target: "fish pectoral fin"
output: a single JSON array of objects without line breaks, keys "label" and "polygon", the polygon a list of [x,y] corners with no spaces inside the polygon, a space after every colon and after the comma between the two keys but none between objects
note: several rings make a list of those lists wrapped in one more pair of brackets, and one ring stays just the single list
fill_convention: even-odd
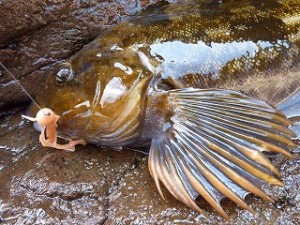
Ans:
[{"label": "fish pectoral fin", "polygon": [[252,193],[268,201],[274,201],[261,190],[261,185],[266,182],[276,185],[284,185],[272,175],[280,175],[279,171],[274,167],[270,161],[262,152],[267,151],[277,152],[289,157],[292,156],[286,149],[296,146],[290,139],[295,134],[287,128],[291,123],[280,111],[264,102],[253,99],[234,91],[222,90],[207,90],[190,88],[186,89],[174,90],[168,92],[169,103],[174,107],[173,115],[166,119],[168,124],[162,133],[152,140],[149,158],[149,169],[161,195],[160,181],[168,189],[173,196],[188,206],[202,212],[194,201],[199,194],[218,211],[225,218],[229,218],[220,205],[220,201],[223,197],[227,197],[242,207],[252,212],[254,211],[245,203],[244,198],[248,193]]},{"label": "fish pectoral fin", "polygon": [[289,96],[277,106],[285,115],[286,117],[290,119],[293,123],[290,127],[291,130],[295,132],[296,136],[294,139],[299,140],[300,138],[300,89],[299,87],[296,91]]}]

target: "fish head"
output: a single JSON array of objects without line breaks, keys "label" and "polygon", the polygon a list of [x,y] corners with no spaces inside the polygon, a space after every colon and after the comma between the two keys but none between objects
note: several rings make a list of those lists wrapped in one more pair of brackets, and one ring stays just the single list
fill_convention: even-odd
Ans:
[{"label": "fish head", "polygon": [[80,138],[95,143],[109,145],[118,136],[113,136],[109,141],[100,139],[103,136],[123,132],[133,126],[137,127],[142,111],[142,107],[146,89],[151,77],[149,72],[143,66],[136,63],[137,56],[131,50],[105,53],[102,55],[94,48],[90,47],[81,51],[71,58],[57,66],[54,75],[50,75],[46,83],[44,92],[37,99],[41,106],[52,109],[60,118],[58,122],[58,130],[60,135],[70,138]]}]

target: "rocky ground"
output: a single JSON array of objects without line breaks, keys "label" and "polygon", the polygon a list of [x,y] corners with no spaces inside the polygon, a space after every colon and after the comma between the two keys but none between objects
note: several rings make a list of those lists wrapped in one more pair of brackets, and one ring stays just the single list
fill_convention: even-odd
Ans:
[{"label": "rocky ground", "polygon": [[[247,202],[257,212],[253,215],[224,199],[223,206],[232,219],[227,221],[218,216],[201,198],[198,203],[207,212],[208,218],[186,207],[164,191],[167,201],[163,201],[159,195],[147,167],[147,154],[128,149],[118,151],[89,145],[79,148],[73,153],[45,148],[38,143],[38,134],[34,130],[31,123],[21,118],[27,105],[20,103],[29,100],[14,81],[3,72],[0,75],[0,224],[172,224],[270,224],[295,225],[300,223],[300,148],[293,151],[295,159],[287,161],[281,156],[274,157],[273,161],[280,169],[285,187],[264,186],[265,191],[277,202],[275,204],[267,203],[253,196],[247,196]],[[42,84],[54,65],[72,55],[109,25],[132,15],[147,5],[157,1],[136,1],[118,0],[113,1],[93,0],[6,0],[0,2],[0,59],[21,81],[33,96],[42,91]]]}]

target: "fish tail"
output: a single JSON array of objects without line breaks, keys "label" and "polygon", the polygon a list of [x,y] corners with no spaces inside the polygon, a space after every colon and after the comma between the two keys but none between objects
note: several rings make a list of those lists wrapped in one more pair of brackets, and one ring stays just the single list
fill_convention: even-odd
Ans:
[{"label": "fish tail", "polygon": [[243,208],[254,212],[245,202],[245,196],[250,192],[270,202],[274,201],[261,189],[261,185],[267,182],[275,185],[284,186],[283,182],[278,179],[280,173],[263,153],[265,151],[280,153],[290,158],[292,157],[288,149],[296,147],[295,143],[290,139],[296,135],[288,128],[292,123],[280,111],[264,102],[250,98],[235,91],[223,90],[210,90],[189,88],[167,91],[167,97],[173,113],[168,113],[161,134],[152,139],[151,147],[149,155],[149,170],[161,195],[161,183],[167,188],[174,197],[197,211],[202,212],[194,201],[200,195],[219,213],[225,218],[230,218],[220,205],[221,198],[227,197]]}]

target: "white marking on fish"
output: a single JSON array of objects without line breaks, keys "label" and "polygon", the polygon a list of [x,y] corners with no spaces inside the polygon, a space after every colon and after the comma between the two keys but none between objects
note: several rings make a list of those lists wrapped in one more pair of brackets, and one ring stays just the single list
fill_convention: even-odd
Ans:
[{"label": "white marking on fish", "polygon": [[126,87],[122,82],[121,78],[117,77],[113,77],[108,83],[105,88],[103,92],[103,94],[100,100],[100,103],[102,107],[105,102],[110,103],[112,103],[119,99],[125,92],[127,88]]},{"label": "white marking on fish", "polygon": [[116,62],[114,65],[114,67],[118,68],[124,71],[126,74],[130,75],[134,72],[133,71],[130,67],[126,66],[121,63]]}]

